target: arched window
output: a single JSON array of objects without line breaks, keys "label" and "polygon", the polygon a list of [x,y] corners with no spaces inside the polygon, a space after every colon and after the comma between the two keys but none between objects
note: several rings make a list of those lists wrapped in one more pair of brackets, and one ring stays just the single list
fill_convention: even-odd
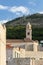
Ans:
[{"label": "arched window", "polygon": [[28,31],[28,36],[30,34]]}]

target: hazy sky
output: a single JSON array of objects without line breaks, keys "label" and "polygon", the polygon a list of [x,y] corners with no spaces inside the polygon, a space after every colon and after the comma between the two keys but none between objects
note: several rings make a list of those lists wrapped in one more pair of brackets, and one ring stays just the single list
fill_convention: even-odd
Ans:
[{"label": "hazy sky", "polygon": [[25,15],[36,13],[43,13],[43,0],[0,0],[0,22],[3,22],[1,23],[6,22],[15,18],[18,17]]}]

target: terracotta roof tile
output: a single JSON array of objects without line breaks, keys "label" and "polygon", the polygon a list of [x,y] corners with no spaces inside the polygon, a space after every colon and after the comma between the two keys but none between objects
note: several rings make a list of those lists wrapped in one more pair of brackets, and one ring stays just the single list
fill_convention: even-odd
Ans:
[{"label": "terracotta roof tile", "polygon": [[18,39],[7,39],[7,41],[5,42],[10,43],[20,42],[24,42],[24,40]]},{"label": "terracotta roof tile", "polygon": [[19,42],[17,43],[28,42],[32,42],[34,41],[26,38],[22,39],[7,39],[7,41],[6,42],[10,44],[11,43],[16,43]]},{"label": "terracotta roof tile", "polygon": [[12,48],[14,47],[9,44],[8,45],[7,43],[6,48]]}]

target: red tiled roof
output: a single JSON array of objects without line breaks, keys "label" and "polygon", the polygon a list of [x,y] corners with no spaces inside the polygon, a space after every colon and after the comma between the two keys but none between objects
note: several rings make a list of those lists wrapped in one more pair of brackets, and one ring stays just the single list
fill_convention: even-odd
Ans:
[{"label": "red tiled roof", "polygon": [[9,44],[8,45],[7,43],[6,48],[12,48],[14,47]]},{"label": "red tiled roof", "polygon": [[22,40],[20,39],[7,39],[7,41],[5,42],[10,43],[20,42],[24,42],[23,38]]},{"label": "red tiled roof", "polygon": [[7,41],[6,42],[10,44],[11,43],[17,43],[28,42],[32,42],[34,41],[27,38],[23,38],[25,39],[7,39]]}]

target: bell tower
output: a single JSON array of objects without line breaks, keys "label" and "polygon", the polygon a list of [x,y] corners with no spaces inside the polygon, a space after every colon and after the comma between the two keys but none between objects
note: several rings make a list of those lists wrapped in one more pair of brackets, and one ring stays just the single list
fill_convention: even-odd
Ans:
[{"label": "bell tower", "polygon": [[31,24],[29,22],[26,26],[26,38],[32,40],[32,31]]}]

